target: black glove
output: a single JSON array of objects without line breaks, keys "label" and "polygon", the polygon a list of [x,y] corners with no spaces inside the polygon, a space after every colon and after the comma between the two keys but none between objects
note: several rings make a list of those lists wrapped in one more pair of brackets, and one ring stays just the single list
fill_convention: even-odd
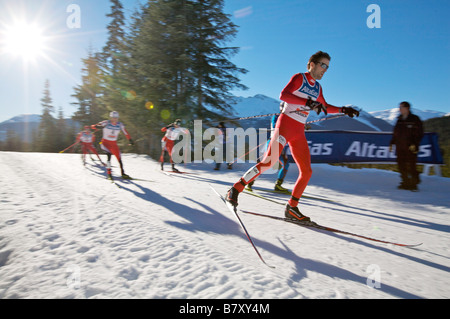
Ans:
[{"label": "black glove", "polygon": [[360,113],[359,111],[351,107],[342,107],[341,110],[342,113],[349,116],[349,117],[353,118],[354,116],[359,117]]},{"label": "black glove", "polygon": [[130,143],[128,144],[134,146],[134,141],[130,138],[128,142]]},{"label": "black glove", "polygon": [[305,105],[311,109],[309,110],[315,110],[318,116],[322,111],[325,113],[326,116],[328,114],[327,111],[326,107],[321,103],[317,101],[314,101],[310,98],[308,98],[308,100]]}]

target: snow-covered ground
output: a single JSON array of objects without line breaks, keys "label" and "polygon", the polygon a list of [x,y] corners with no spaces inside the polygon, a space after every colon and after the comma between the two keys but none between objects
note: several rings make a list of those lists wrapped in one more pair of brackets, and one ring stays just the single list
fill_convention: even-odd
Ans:
[{"label": "snow-covered ground", "polygon": [[[242,214],[242,219],[265,260],[277,268],[273,270],[261,263],[235,219],[210,188],[209,183],[223,194],[250,165],[237,163],[233,170],[212,171],[212,164],[186,164],[178,167],[197,174],[169,176],[158,171],[158,164],[145,156],[124,154],[125,171],[131,176],[152,181],[117,181],[121,188],[116,187],[104,178],[103,168],[92,163],[83,168],[78,154],[3,153],[0,157],[0,298],[301,298],[450,298],[450,202],[449,197],[450,179],[423,176],[419,193],[397,190],[398,174],[379,170],[353,170],[325,165],[313,165],[314,174],[305,194],[330,200],[301,199],[301,210],[320,224],[380,239],[410,244],[423,242],[422,246],[412,249],[378,243],[352,237],[304,228],[283,222]],[[241,193],[240,208],[279,216],[283,215],[283,206]],[[271,188],[276,178],[272,175],[263,175],[256,181],[255,188]],[[298,172],[293,164],[284,186],[292,187]],[[268,195],[284,203],[286,195]]]}]

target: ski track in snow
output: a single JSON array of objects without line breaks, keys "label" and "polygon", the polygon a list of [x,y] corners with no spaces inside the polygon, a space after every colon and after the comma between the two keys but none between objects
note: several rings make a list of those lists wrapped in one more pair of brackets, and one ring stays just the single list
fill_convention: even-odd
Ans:
[{"label": "ski track in snow", "polygon": [[[78,154],[0,153],[0,170],[4,173],[0,183],[0,298],[282,298],[450,298],[450,257],[449,232],[450,228],[449,179],[424,176],[420,193],[413,193],[397,190],[398,174],[374,170],[352,170],[324,165],[314,165],[314,173],[305,195],[322,197],[336,202],[301,199],[301,209],[320,224],[380,239],[408,243],[424,242],[422,246],[412,249],[391,246],[322,231],[308,229],[282,222],[241,214],[242,219],[265,260],[277,269],[271,270],[260,262],[234,218],[208,185],[223,193],[249,168],[249,164],[236,164],[233,170],[212,171],[212,165],[204,164],[179,165],[180,170],[193,171],[196,175],[168,175],[158,172],[158,164],[146,156],[124,154],[125,171],[132,176],[152,181],[116,181],[120,189],[105,179],[103,168],[91,161],[83,168]],[[284,207],[241,193],[240,208],[281,216]],[[371,265],[378,267],[381,288],[368,288],[367,283],[373,273],[367,272]],[[256,181],[255,188],[271,188],[276,177],[272,175],[263,175]],[[298,171],[292,164],[284,185],[292,189]],[[284,204],[288,197],[278,194],[266,194]]]}]

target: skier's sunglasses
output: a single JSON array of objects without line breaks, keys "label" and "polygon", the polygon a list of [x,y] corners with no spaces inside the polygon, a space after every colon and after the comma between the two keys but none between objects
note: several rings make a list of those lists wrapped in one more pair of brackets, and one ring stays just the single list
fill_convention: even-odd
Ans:
[{"label": "skier's sunglasses", "polygon": [[314,62],[319,65],[324,69],[327,70],[329,67],[330,66],[326,64],[321,62]]}]

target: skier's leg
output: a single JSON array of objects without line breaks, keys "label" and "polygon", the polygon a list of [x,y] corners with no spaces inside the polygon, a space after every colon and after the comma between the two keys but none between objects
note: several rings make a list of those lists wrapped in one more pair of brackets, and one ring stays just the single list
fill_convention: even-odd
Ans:
[{"label": "skier's leg", "polygon": [[287,173],[289,165],[289,160],[286,154],[284,153],[280,156],[279,161],[282,166],[279,170],[278,175],[278,176],[274,189],[275,191],[279,191],[284,192],[288,191],[287,189],[281,186]]},{"label": "skier's leg", "polygon": [[110,178],[112,173],[111,167],[111,163],[112,151],[110,150],[111,148],[112,142],[106,140],[102,140],[100,144],[100,148],[106,153],[107,157],[107,165],[106,163],[107,173]]},{"label": "skier's leg", "polygon": [[[244,190],[245,186],[253,181],[261,174],[270,168],[278,162],[280,154],[287,143],[288,142],[304,130],[304,125],[282,113],[277,122],[276,127],[265,154],[263,160],[250,169],[227,193],[226,200],[236,207],[238,204],[237,198],[240,192]],[[305,142],[307,147],[306,137]],[[308,153],[309,155],[309,148]]]},{"label": "skier's leg", "polygon": [[167,151],[169,155],[171,166],[173,171],[178,172],[178,171],[175,167],[175,162],[173,160],[173,150],[175,141],[171,140],[168,140],[166,146]]},{"label": "skier's leg", "polygon": [[260,175],[269,169],[278,162],[279,155],[283,148],[287,140],[280,134],[275,134],[276,136],[272,139],[264,156],[263,160],[258,163],[245,173],[243,177],[232,187],[236,188],[240,192],[242,192],[245,186],[256,179]]},{"label": "skier's leg", "polygon": [[286,155],[282,156],[280,156],[280,162],[282,166],[282,168],[279,172],[278,176],[278,180],[284,181],[284,179],[288,171],[290,165],[288,156]]},{"label": "skier's leg", "polygon": [[121,157],[121,153],[119,148],[116,142],[111,146],[112,153],[116,158],[120,166],[121,172],[122,177],[129,177],[125,174],[124,170],[124,166]]},{"label": "skier's leg", "polygon": [[247,171],[241,179],[236,183],[233,186],[227,193],[226,200],[234,206],[238,206],[238,196],[244,189],[249,183],[251,183],[259,176],[264,172],[269,169],[278,162],[279,155],[284,147],[286,143],[286,139],[280,134],[277,128],[275,134],[270,143],[262,161],[257,164]]},{"label": "skier's leg", "polygon": [[299,176],[294,187],[292,191],[292,196],[288,203],[292,207],[296,207],[312,175],[311,162],[310,152],[306,138],[304,132],[298,137],[289,143],[291,149],[292,155],[299,169]]},{"label": "skier's leg", "polygon": [[82,154],[81,156],[83,165],[87,164],[86,163],[86,159],[87,149],[85,143],[82,142],[81,145]]},{"label": "skier's leg", "polygon": [[112,154],[108,152],[106,153],[107,157],[107,162],[106,166],[107,170],[107,174],[110,178],[112,174],[111,164],[111,160]]},{"label": "skier's leg", "polygon": [[103,164],[103,163],[97,151],[93,145],[91,143],[90,147],[90,151],[97,156],[97,157],[102,164]]},{"label": "skier's leg", "polygon": [[160,159],[161,165],[161,169],[163,169],[164,163],[164,157],[166,150],[166,142],[163,140],[161,143],[161,150],[162,148]]}]

